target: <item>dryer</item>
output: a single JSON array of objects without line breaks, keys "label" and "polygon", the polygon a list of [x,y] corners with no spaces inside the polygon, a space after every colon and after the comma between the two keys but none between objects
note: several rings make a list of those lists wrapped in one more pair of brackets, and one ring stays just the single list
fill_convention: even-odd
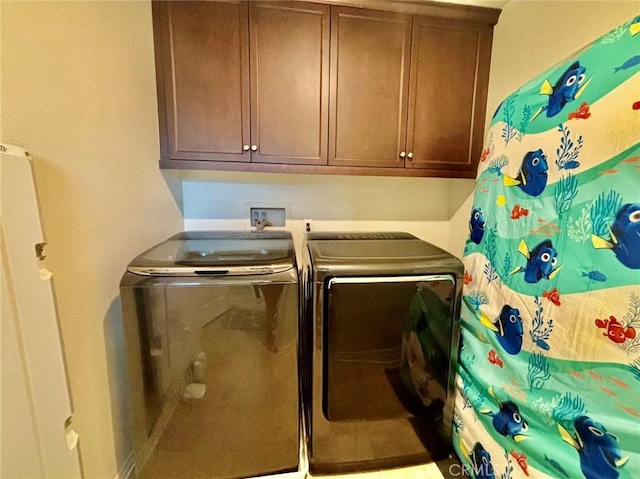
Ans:
[{"label": "dryer", "polygon": [[464,269],[460,260],[447,252],[412,235],[400,232],[370,233],[309,233],[303,252],[302,270],[304,290],[301,329],[301,375],[310,471],[320,473],[332,473],[402,466],[444,459],[450,451],[455,370],[459,343],[459,313]]},{"label": "dryer", "polygon": [[218,478],[248,477],[299,470],[300,449],[298,359],[298,273],[291,234],[286,232],[200,231],[180,233],[141,254],[130,263],[120,285],[127,352],[133,447],[136,475],[140,479],[197,477]]}]

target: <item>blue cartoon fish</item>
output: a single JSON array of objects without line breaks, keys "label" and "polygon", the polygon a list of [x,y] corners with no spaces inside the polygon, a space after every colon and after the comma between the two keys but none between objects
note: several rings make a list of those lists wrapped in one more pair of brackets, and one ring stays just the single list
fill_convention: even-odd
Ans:
[{"label": "blue cartoon fish", "polygon": [[549,458],[545,453],[544,458],[544,459],[549,462],[552,466],[566,478],[570,478],[569,474],[566,471],[557,461],[551,458]]},{"label": "blue cartoon fish", "polygon": [[542,149],[537,149],[539,150],[527,152],[523,158],[521,167],[517,175],[513,178],[505,174],[503,180],[504,186],[518,186],[522,191],[531,196],[538,197],[544,190],[547,183],[548,173],[547,175],[548,167],[546,157]]},{"label": "blue cartoon fish", "polygon": [[608,432],[604,426],[585,415],[579,415],[574,420],[575,436],[571,434],[558,423],[558,428],[562,439],[576,449],[580,458],[581,469],[586,479],[616,479],[619,475],[618,469],[624,466],[629,458],[621,455],[617,437]]},{"label": "blue cartoon fish", "polygon": [[482,212],[481,208],[474,208],[471,213],[470,223],[469,221],[470,237],[471,241],[477,244],[481,242],[484,234],[485,222]]},{"label": "blue cartoon fish", "polygon": [[625,266],[632,269],[640,269],[640,203],[629,203],[622,206],[618,211],[615,219],[610,229],[610,241],[596,235],[591,236],[593,244],[596,249],[611,249],[614,253],[619,261]]},{"label": "blue cartoon fish", "polygon": [[523,327],[522,320],[520,316],[519,310],[505,303],[499,316],[492,322],[486,315],[482,314],[481,319],[482,324],[492,330],[495,334],[498,341],[505,351],[510,354],[515,355],[519,353],[522,347],[523,339]]},{"label": "blue cartoon fish", "polygon": [[638,16],[634,18],[634,19],[631,23],[629,30],[632,36],[634,36],[639,33],[640,33],[640,16]]},{"label": "blue cartoon fish", "polygon": [[460,450],[465,459],[470,462],[473,469],[474,475],[477,479],[494,479],[495,477],[490,455],[479,442],[476,442],[471,452],[468,451],[462,440],[460,440]]},{"label": "blue cartoon fish", "polygon": [[635,55],[627,60],[625,63],[618,67],[614,67],[614,73],[617,73],[618,71],[625,70],[631,68],[640,64],[640,55]]},{"label": "blue cartoon fish", "polygon": [[601,282],[605,282],[607,279],[606,275],[599,271],[591,271],[587,272],[582,272],[582,277],[585,277],[592,280]]},{"label": "blue cartoon fish", "polygon": [[527,264],[523,267],[519,266],[509,273],[514,274],[520,272],[524,272],[524,278],[527,283],[536,283],[542,279],[552,279],[558,272],[563,265],[557,266],[557,251],[553,246],[551,240],[547,239],[538,244],[533,250],[529,250],[524,238],[520,243],[518,250],[527,260]]},{"label": "blue cartoon fish", "polygon": [[476,479],[493,479],[495,477],[490,455],[478,441],[474,446],[471,452],[470,457]]},{"label": "blue cartoon fish", "polygon": [[[513,401],[507,401],[503,403],[499,401],[500,410],[496,413],[486,409],[480,410],[480,412],[491,416],[493,426],[498,433],[504,436],[510,437],[518,442],[528,438],[527,434],[521,434],[528,430],[528,425],[526,421],[520,414],[518,406]],[[497,400],[492,387],[489,387],[489,393],[493,398]]]},{"label": "blue cartoon fish", "polygon": [[558,80],[553,87],[549,80],[545,79],[540,90],[540,95],[548,95],[548,104],[540,108],[532,117],[531,122],[543,111],[546,111],[546,116],[549,118],[553,117],[560,113],[567,103],[574,100],[580,96],[591,81],[592,77],[585,81],[586,68],[577,61],[571,64]]}]

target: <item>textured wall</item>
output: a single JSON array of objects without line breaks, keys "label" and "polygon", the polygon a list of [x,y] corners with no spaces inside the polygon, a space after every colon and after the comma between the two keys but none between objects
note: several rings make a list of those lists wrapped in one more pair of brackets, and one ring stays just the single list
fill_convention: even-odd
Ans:
[{"label": "textured wall", "polygon": [[118,282],[129,260],[141,250],[182,228],[180,178],[161,175],[157,165],[159,154],[150,3],[146,2],[1,2],[2,53],[1,141],[26,147],[36,159],[34,167],[48,249],[48,264],[52,271],[75,411],[74,424],[80,435],[81,457],[87,479],[113,478],[125,462],[130,446],[126,431],[127,415],[118,293]]}]

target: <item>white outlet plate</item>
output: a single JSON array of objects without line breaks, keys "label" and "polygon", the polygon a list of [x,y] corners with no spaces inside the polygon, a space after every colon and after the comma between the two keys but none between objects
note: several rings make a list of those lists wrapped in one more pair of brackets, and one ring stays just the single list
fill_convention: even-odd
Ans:
[{"label": "white outlet plate", "polygon": [[304,219],[303,222],[303,233],[305,233],[313,231],[313,220],[311,219]]}]

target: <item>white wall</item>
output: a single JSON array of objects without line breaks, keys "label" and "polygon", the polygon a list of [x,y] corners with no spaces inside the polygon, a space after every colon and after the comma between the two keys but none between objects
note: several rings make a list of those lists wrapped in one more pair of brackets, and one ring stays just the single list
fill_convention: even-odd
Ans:
[{"label": "white wall", "polygon": [[[612,0],[600,1],[539,1],[513,0],[504,6],[498,23],[494,30],[494,38],[488,96],[487,111],[487,125],[493,113],[501,101],[523,84],[580,48],[616,27],[640,14],[640,3],[633,1],[616,1]],[[461,256],[468,233],[468,223],[473,199],[470,195],[450,220],[450,250],[454,253]]]},{"label": "white wall", "polygon": [[303,237],[303,219],[313,219],[313,231],[325,231],[334,229],[360,231],[368,230],[407,231],[447,249],[449,244],[449,232],[448,221],[471,191],[473,181],[431,178],[363,177],[224,172],[185,172],[183,181],[185,229],[231,228],[248,229],[248,204],[273,203],[275,207],[285,203],[290,217],[286,227],[293,233],[296,245],[300,245]]},{"label": "white wall", "polygon": [[[127,411],[124,399],[125,389],[118,284],[127,263],[135,254],[182,228],[180,178],[171,173],[164,177],[158,169],[159,153],[150,2],[2,2],[1,29],[1,142],[23,146],[32,153],[44,227],[49,245],[47,258],[53,277],[75,411],[74,424],[80,435],[81,458],[86,479],[114,478],[131,448],[126,431]],[[10,392],[2,391],[4,401]]]}]

